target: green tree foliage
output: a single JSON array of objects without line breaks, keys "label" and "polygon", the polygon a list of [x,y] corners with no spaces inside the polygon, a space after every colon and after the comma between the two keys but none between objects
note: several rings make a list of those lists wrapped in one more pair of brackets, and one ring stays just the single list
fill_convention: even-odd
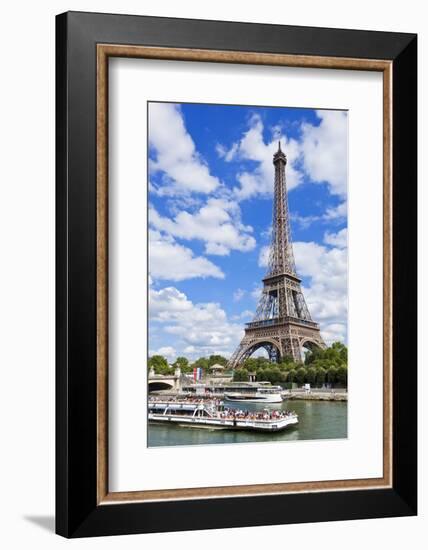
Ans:
[{"label": "green tree foliage", "polygon": [[323,383],[324,385],[326,381],[326,369],[320,366],[318,367],[316,367],[316,386],[318,387],[322,387]]},{"label": "green tree foliage", "polygon": [[192,368],[197,368],[208,369],[210,365],[209,364],[209,359],[204,357],[201,357],[195,361],[192,366]]},{"label": "green tree foliage", "polygon": [[347,386],[347,367],[343,366],[339,366],[337,370],[337,375],[336,375],[338,383],[343,386]]},{"label": "green tree foliage", "polygon": [[287,382],[291,383],[296,382],[297,376],[297,374],[296,369],[292,369],[288,371]]},{"label": "green tree foliage", "polygon": [[216,364],[218,364],[222,366],[226,366],[227,362],[227,359],[224,357],[220,355],[211,355],[208,359],[209,368]]},{"label": "green tree foliage", "polygon": [[312,387],[321,387],[327,382],[333,384],[347,385],[347,348],[342,343],[336,342],[331,347],[324,350],[314,348],[306,354],[305,360],[305,364],[294,362],[291,357],[284,357],[280,363],[274,364],[264,357],[249,358],[245,360],[240,370],[244,369],[249,373],[255,373],[257,382],[266,381],[275,384],[296,383],[300,385],[306,383],[310,383]]},{"label": "green tree foliage", "polygon": [[296,371],[296,377],[295,381],[300,385],[304,383],[306,378],[306,369],[303,367],[299,367]]},{"label": "green tree foliage", "polygon": [[284,360],[278,365],[280,369],[284,372],[286,372],[290,370],[298,368],[302,364],[295,363],[292,359],[288,358],[286,359],[288,360]]},{"label": "green tree foliage", "polygon": [[[342,386],[347,386],[347,349],[345,345],[336,341],[332,346],[323,350],[315,348],[306,353],[304,364],[295,362],[290,356],[285,356],[280,363],[271,363],[266,357],[251,357],[246,359],[241,366],[234,371],[234,381],[247,381],[250,373],[255,373],[257,382],[267,381],[273,384],[281,384],[295,382],[300,385],[308,382],[314,387],[320,387],[327,382],[333,384],[338,384]],[[202,368],[206,373],[215,363],[226,367],[227,359],[221,355],[215,354],[208,357],[201,357],[191,364],[187,358],[182,356],[178,357],[171,368],[165,357],[158,355],[150,356],[148,364],[150,369],[152,366],[157,374],[173,374],[174,368],[179,367],[183,373],[192,372],[193,368]]]},{"label": "green tree foliage", "polygon": [[333,384],[336,382],[337,374],[337,368],[333,366],[332,366],[327,369],[327,381],[332,384]]},{"label": "green tree foliage", "polygon": [[247,369],[245,368],[238,368],[237,370],[236,368],[233,374],[233,381],[248,381],[248,377],[249,373]]},{"label": "green tree foliage", "polygon": [[312,349],[305,354],[305,358],[304,361],[305,365],[310,365],[317,361],[317,360],[322,359],[322,354],[324,350],[322,350],[316,347],[313,347]]},{"label": "green tree foliage", "polygon": [[278,384],[285,381],[285,379],[284,375],[281,371],[281,370],[278,366],[274,366],[263,370],[263,376],[264,376],[263,380],[268,381],[272,384]]},{"label": "green tree foliage", "polygon": [[315,347],[306,354],[305,359],[305,364],[309,366],[323,366],[325,369],[325,365],[338,367],[343,365],[347,365],[347,349],[345,345],[339,342],[334,342],[332,346],[322,350]]},{"label": "green tree foliage", "polygon": [[311,384],[311,386],[315,386],[316,381],[317,369],[314,367],[308,367],[306,370],[306,374],[305,381]]},{"label": "green tree foliage", "polygon": [[258,357],[254,358],[250,358],[246,359],[243,363],[243,367],[245,367],[250,372],[254,372],[260,369],[266,368],[271,366],[271,362],[266,358],[262,357]]},{"label": "green tree foliage", "polygon": [[190,366],[189,361],[186,357],[180,357],[177,357],[176,361],[173,363],[173,367],[176,368],[180,368],[181,372],[183,373],[187,373],[192,371],[192,367]]},{"label": "green tree foliage", "polygon": [[169,374],[173,372],[173,369],[169,367],[168,360],[167,362],[166,358],[160,355],[154,355],[148,359],[148,365],[149,369],[153,368],[156,374]]},{"label": "green tree foliage", "polygon": [[342,361],[342,363],[347,365],[348,354],[347,347],[343,344],[339,342],[336,342],[332,344],[331,349],[338,353]]},{"label": "green tree foliage", "polygon": [[227,362],[226,358],[220,355],[212,355],[208,357],[201,357],[192,364],[192,368],[201,368],[205,370],[210,369],[213,365],[218,364],[222,366],[226,366]]},{"label": "green tree foliage", "polygon": [[343,344],[339,342],[335,342],[330,347],[323,350],[314,347],[305,357],[305,364],[308,368],[306,379],[307,382],[311,382],[312,378],[312,374],[308,370],[313,367],[316,371],[315,378],[315,384],[319,387],[326,382],[333,384],[337,383],[343,386],[347,386],[347,347]]},{"label": "green tree foliage", "polygon": [[249,372],[255,372],[256,374],[256,380],[259,381],[264,381],[268,380],[266,378],[265,371],[268,370],[269,367],[265,368],[267,369],[261,368],[260,368],[254,371],[254,370]]}]

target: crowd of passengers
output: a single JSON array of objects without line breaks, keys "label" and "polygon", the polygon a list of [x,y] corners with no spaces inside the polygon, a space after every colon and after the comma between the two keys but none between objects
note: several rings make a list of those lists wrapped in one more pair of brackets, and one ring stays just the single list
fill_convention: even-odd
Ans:
[{"label": "crowd of passengers", "polygon": [[206,398],[197,397],[193,394],[185,394],[177,396],[155,396],[149,395],[149,402],[155,402],[176,403],[187,402],[204,403],[208,401],[213,404],[217,406],[222,405],[222,400],[217,398],[217,399],[210,397],[209,398],[205,397]]},{"label": "crowd of passengers", "polygon": [[218,415],[221,418],[227,419],[250,420],[276,420],[286,418],[297,414],[293,411],[274,410],[252,411],[238,409],[226,408],[224,410],[219,412]]},{"label": "crowd of passengers", "polygon": [[[235,419],[250,420],[277,420],[297,415],[294,411],[282,410],[271,410],[265,409],[261,411],[252,411],[225,407],[217,411],[217,415],[219,418],[237,420]],[[167,399],[159,397],[150,397],[150,402],[160,402],[177,403],[189,401],[196,402],[200,404],[204,403],[204,399],[197,400],[193,397],[187,396],[185,397],[172,397]],[[210,405],[215,407],[216,409],[222,407],[223,401],[219,399],[212,399],[209,403]]]}]

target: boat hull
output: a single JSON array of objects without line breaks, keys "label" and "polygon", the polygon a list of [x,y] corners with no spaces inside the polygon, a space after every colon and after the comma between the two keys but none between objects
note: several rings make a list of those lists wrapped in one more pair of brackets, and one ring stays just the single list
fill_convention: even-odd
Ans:
[{"label": "boat hull", "polygon": [[186,417],[182,415],[161,414],[149,413],[148,418],[150,422],[154,422],[166,424],[170,423],[182,426],[197,427],[207,427],[264,432],[278,432],[298,423],[298,417],[293,415],[282,418],[267,420],[255,420],[220,418],[194,417]]},{"label": "boat hull", "polygon": [[229,394],[225,394],[224,399],[229,402],[246,403],[282,403],[283,399],[281,395],[282,394],[264,395],[259,397],[253,396],[244,397],[240,396],[236,396]]}]

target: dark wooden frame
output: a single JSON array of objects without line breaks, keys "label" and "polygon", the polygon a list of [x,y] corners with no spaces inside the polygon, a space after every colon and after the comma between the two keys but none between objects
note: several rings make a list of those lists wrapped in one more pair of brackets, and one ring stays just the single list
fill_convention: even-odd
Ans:
[{"label": "dark wooden frame", "polygon": [[[57,533],[69,537],[227,527],[411,515],[416,514],[416,167],[416,35],[408,34],[281,26],[71,12],[57,16],[57,359],[57,457]],[[118,495],[107,491],[106,393],[107,385],[107,278],[106,261],[107,139],[106,100],[107,58],[112,55],[214,61],[375,70],[384,72],[384,289],[384,349],[387,359],[384,364],[384,409],[387,413],[384,428],[384,477],[376,483],[297,484],[267,489],[215,490],[208,488],[197,494],[192,490],[148,497],[141,492]]]}]

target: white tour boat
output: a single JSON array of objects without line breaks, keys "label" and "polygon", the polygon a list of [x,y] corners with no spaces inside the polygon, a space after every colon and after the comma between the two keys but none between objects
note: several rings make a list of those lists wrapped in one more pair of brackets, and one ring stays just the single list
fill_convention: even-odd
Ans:
[{"label": "white tour boat", "polygon": [[254,412],[225,408],[212,402],[151,400],[148,405],[148,422],[165,423],[170,423],[188,427],[204,427],[267,432],[277,432],[298,423],[298,417],[295,413],[287,411],[270,411],[266,409],[262,411]]},{"label": "white tour boat", "polygon": [[229,392],[224,394],[225,400],[232,402],[260,403],[281,403],[283,399],[281,392],[283,388],[277,387],[273,387],[269,388],[257,388],[256,392],[250,392],[246,393],[240,392]]}]

